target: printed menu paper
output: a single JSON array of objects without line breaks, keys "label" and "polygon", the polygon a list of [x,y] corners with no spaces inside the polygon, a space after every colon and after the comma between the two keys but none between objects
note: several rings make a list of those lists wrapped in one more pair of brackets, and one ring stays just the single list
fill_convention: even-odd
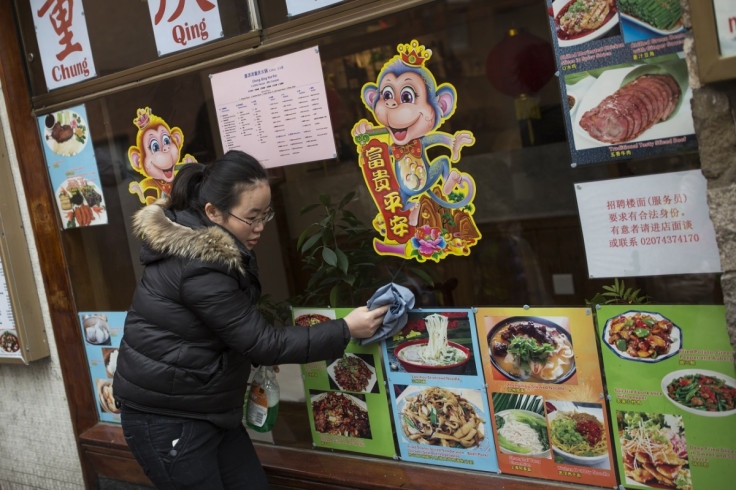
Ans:
[{"label": "printed menu paper", "polygon": [[418,309],[409,311],[407,325],[392,338],[381,342],[387,377],[390,397],[401,460],[476,470],[498,472],[498,464],[495,453],[488,402],[480,360],[475,318],[471,309]]},{"label": "printed menu paper", "polygon": [[593,278],[639,276],[686,273],[712,273],[721,271],[720,260],[713,225],[709,216],[706,192],[706,181],[700,170],[686,171],[575,184],[575,188],[583,233],[589,276]]},{"label": "printed menu paper", "polygon": [[[342,358],[333,360],[308,363],[301,366],[313,442],[315,446],[389,457],[394,457],[396,453],[392,432],[383,372],[378,344],[362,346],[356,341],[350,341]],[[317,323],[343,317],[352,309],[306,308],[299,307],[292,310],[294,324],[308,328]]]},{"label": "printed menu paper", "polygon": [[[576,2],[572,0],[547,0],[548,11],[563,99],[563,106],[573,166],[584,164],[695,149],[697,145],[690,106],[692,96],[683,49],[685,34],[679,0],[588,0]],[[581,3],[585,3],[586,9],[578,8]]]},{"label": "printed menu paper", "polygon": [[609,395],[621,483],[628,488],[716,489],[730,487],[736,477],[736,377],[723,306],[699,306],[627,305],[623,306],[601,306],[596,314],[604,369]]},{"label": "printed menu paper", "polygon": [[96,71],[90,45],[82,1],[75,1],[31,0],[30,4],[33,15],[34,26],[46,83],[49,90],[81,82],[96,77]]},{"label": "printed menu paper", "polygon": [[80,105],[41,116],[37,120],[43,144],[45,158],[57,207],[63,228],[67,229],[106,224],[108,220],[105,201],[101,185],[85,107]]},{"label": "printed menu paper", "polygon": [[115,404],[112,385],[113,379],[117,364],[118,350],[123,333],[124,322],[127,312],[80,312],[79,317],[90,376],[92,383],[93,395],[98,412],[99,420],[109,422],[120,422],[120,410]]},{"label": "printed menu paper", "polygon": [[318,47],[313,47],[298,52],[216,74],[210,76],[223,150],[240,149],[254,156],[267,168],[334,158],[337,154],[328,108],[327,95]]},{"label": "printed menu paper", "polygon": [[478,308],[476,315],[482,364],[491,405],[491,420],[501,472],[568,482],[609,487],[615,486],[616,480],[608,431],[609,418],[605,400],[592,313],[589,308]]}]

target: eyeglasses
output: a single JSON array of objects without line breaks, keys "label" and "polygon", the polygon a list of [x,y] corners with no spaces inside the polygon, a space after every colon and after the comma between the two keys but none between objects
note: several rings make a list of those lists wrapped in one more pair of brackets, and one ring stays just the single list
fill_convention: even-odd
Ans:
[{"label": "eyeglasses", "polygon": [[275,214],[274,208],[269,208],[266,212],[264,216],[251,220],[247,220],[239,217],[229,212],[228,213],[229,215],[246,224],[252,227],[258,226],[260,224],[264,224],[270,221],[274,218]]}]

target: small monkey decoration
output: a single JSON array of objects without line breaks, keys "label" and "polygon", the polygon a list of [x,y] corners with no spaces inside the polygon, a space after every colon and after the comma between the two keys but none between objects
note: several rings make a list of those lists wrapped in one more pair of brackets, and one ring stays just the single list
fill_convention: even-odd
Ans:
[{"label": "small monkey decoration", "polygon": [[[397,47],[398,54],[386,63],[379,73],[376,83],[369,82],[362,86],[362,99],[380,127],[362,118],[353,128],[353,136],[358,148],[359,160],[366,181],[379,212],[373,222],[374,228],[383,236],[382,240],[374,239],[374,249],[380,254],[396,255],[409,259],[438,261],[448,255],[469,255],[469,247],[477,243],[481,236],[473,220],[475,184],[471,176],[453,167],[460,160],[462,148],[476,143],[471,131],[458,131],[453,134],[438,131],[439,127],[454,114],[457,104],[457,92],[450,83],[438,84],[425,65],[433,53],[413,39],[411,44],[402,44]],[[430,158],[427,151],[431,147],[445,147],[449,154]]]},{"label": "small monkey decoration", "polygon": [[150,107],[143,109],[138,108],[136,117],[133,121],[138,128],[136,139],[136,145],[129,147],[128,156],[131,167],[143,176],[143,180],[131,182],[129,186],[129,192],[138,196],[140,202],[147,205],[170,193],[172,183],[180,165],[197,161],[194,157],[188,154],[180,161],[184,138],[183,132],[177,127],[170,127],[162,118],[151,113]]}]

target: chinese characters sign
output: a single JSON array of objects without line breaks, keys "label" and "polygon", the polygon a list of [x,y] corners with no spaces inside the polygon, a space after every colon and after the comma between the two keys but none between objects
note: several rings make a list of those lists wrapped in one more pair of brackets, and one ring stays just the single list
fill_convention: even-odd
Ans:
[{"label": "chinese characters sign", "polygon": [[[373,115],[378,126],[364,119],[354,126],[353,133],[364,178],[379,211],[373,221],[374,228],[383,237],[374,239],[374,249],[381,255],[393,255],[422,262],[429,259],[437,262],[449,255],[467,255],[481,237],[473,219],[476,184],[471,176],[455,168],[463,147],[473,145],[475,140],[471,131],[461,130],[451,134],[437,130],[456,111],[457,95],[455,87],[448,83],[438,84],[425,64],[430,59],[432,52],[414,41],[397,47],[398,54],[383,66],[376,83],[366,83],[362,89],[363,102]],[[431,147],[444,147],[447,154],[430,157],[427,150]]]},{"label": "chinese characters sign", "polygon": [[84,14],[82,0],[31,0],[31,7],[34,18],[34,22],[46,84],[49,90],[81,82],[96,76]]},{"label": "chinese characters sign", "polygon": [[149,0],[148,3],[151,20],[159,56],[178,51],[191,48],[222,37],[223,35],[217,0]]},{"label": "chinese characters sign", "polygon": [[584,238],[590,278],[656,275],[686,273],[712,273],[721,271],[714,230],[708,214],[705,179],[699,170],[688,171],[576,184],[575,187]]}]

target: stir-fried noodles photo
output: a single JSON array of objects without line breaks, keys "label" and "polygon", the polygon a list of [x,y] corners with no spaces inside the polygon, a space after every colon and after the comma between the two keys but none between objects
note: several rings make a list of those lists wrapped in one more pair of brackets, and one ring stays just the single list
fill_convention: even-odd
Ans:
[{"label": "stir-fried noodles photo", "polygon": [[479,445],[484,438],[484,421],[477,413],[471,403],[462,396],[446,389],[435,387],[425,389],[416,395],[406,397],[404,406],[401,413],[403,432],[409,440],[421,444],[458,448],[471,448]]}]

